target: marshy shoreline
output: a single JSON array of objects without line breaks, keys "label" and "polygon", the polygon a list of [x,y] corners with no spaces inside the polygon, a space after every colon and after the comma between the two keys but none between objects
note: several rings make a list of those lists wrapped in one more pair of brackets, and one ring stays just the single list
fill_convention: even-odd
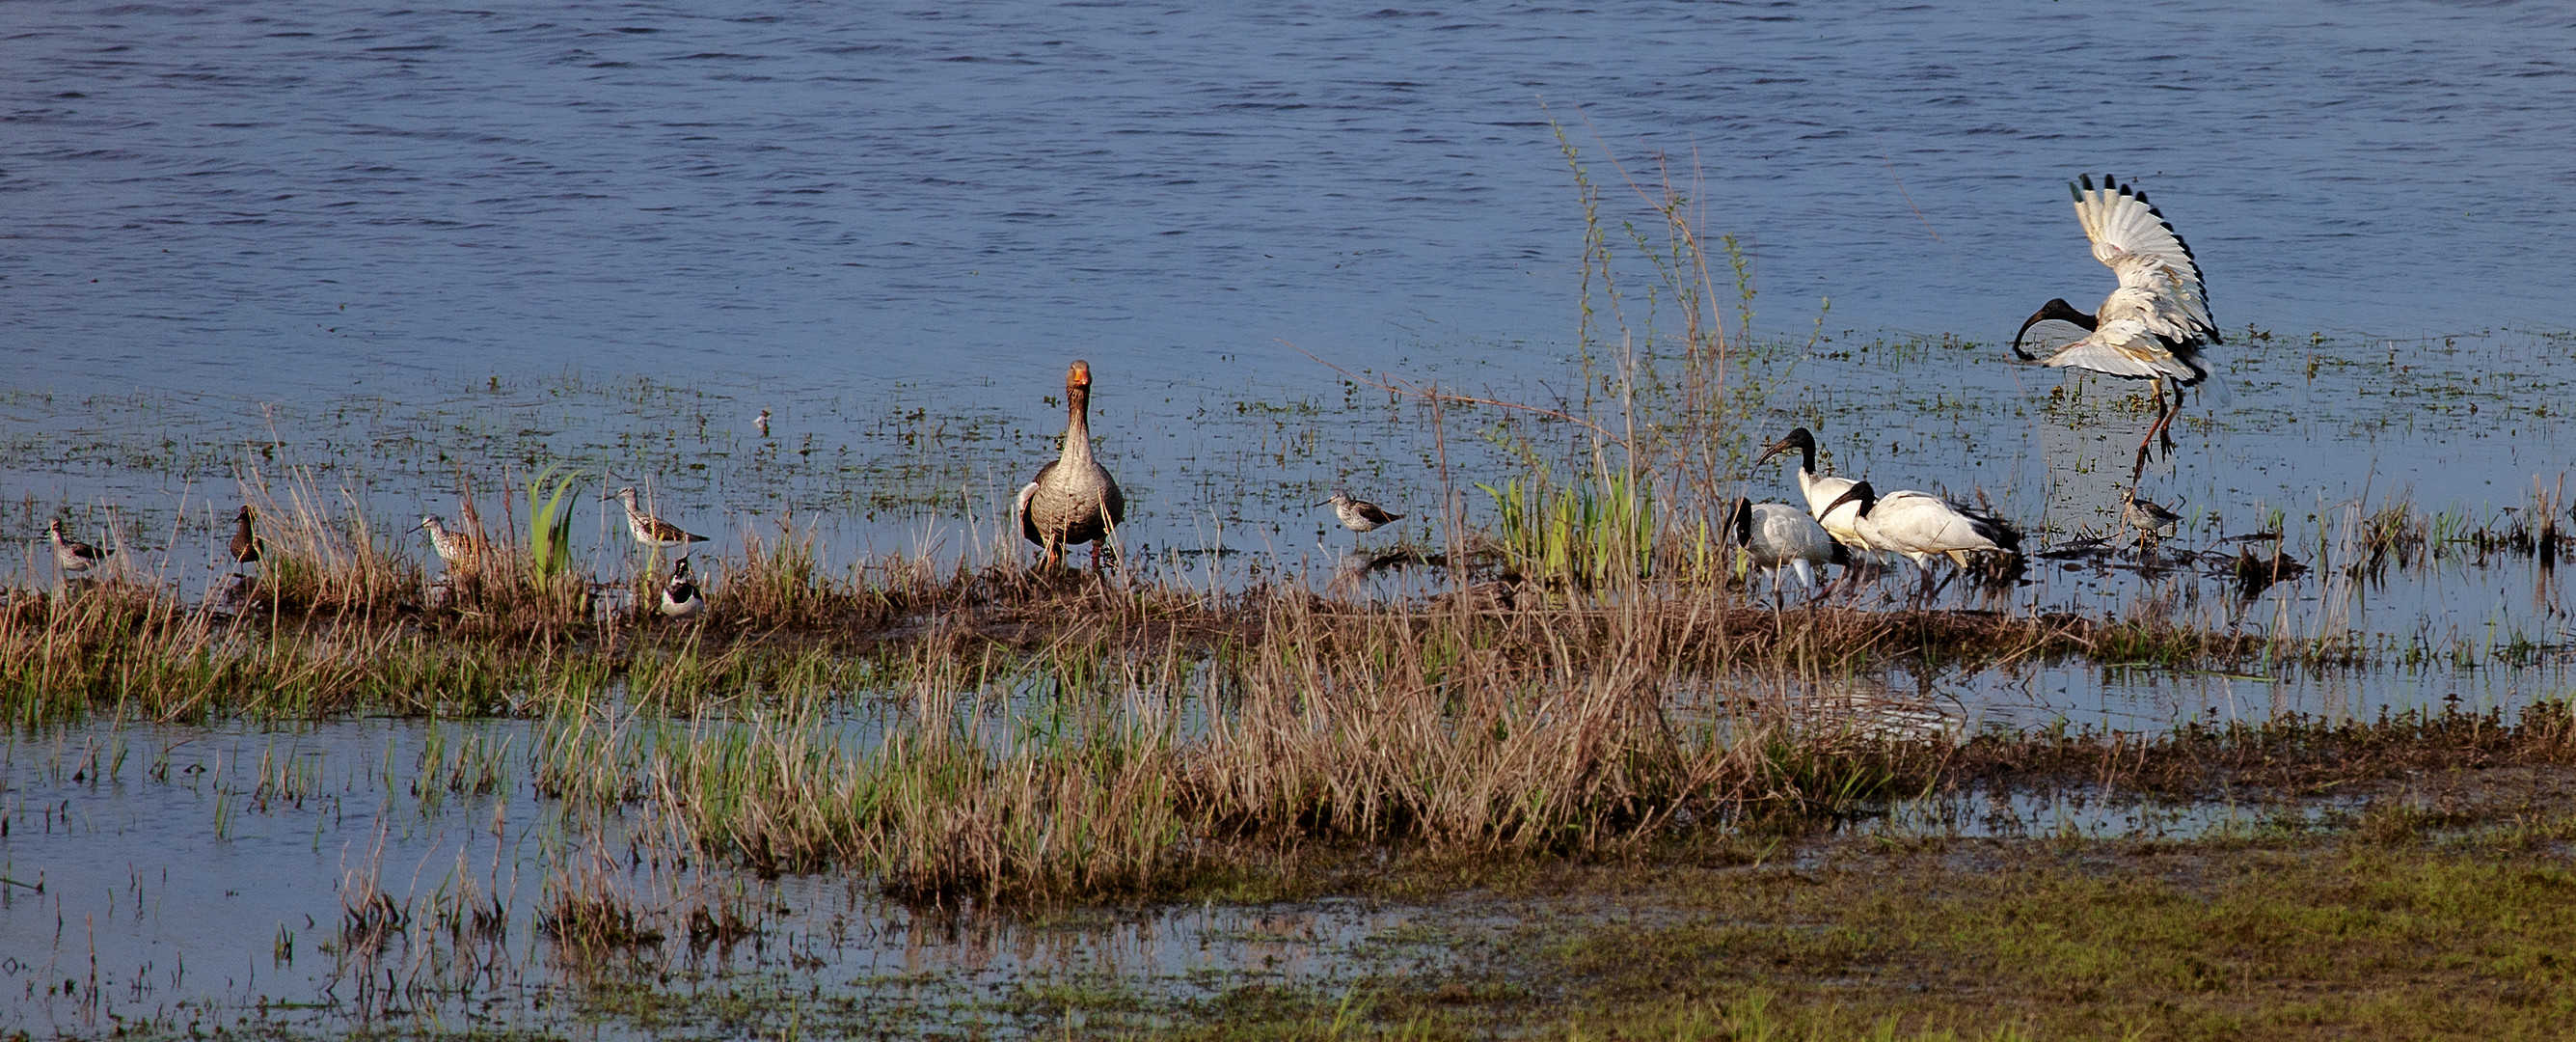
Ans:
[{"label": "marshy shoreline", "polygon": [[[1492,1034],[1964,1038],[2414,1034],[2466,1023],[2543,1038],[2565,1011],[2561,887],[2576,826],[2576,761],[2554,604],[2569,507],[2545,487],[2506,507],[2422,506],[2408,489],[2304,511],[2211,507],[2164,541],[2043,510],[2021,560],[1961,572],[1928,601],[1878,571],[1812,595],[1745,566],[1710,524],[1748,454],[1660,459],[1654,484],[1602,463],[1606,426],[1488,415],[1457,468],[1498,481],[1444,483],[1430,517],[1348,553],[1136,546],[1105,572],[1035,569],[997,521],[871,553],[796,510],[734,515],[736,534],[692,555],[710,607],[687,622],[654,611],[668,554],[542,554],[550,471],[520,452],[495,497],[457,479],[456,500],[497,518],[474,565],[445,569],[352,489],[353,464],[232,463],[264,551],[255,569],[190,558],[229,530],[201,496],[81,578],[26,570],[0,607],[0,704],[9,715],[6,900],[68,924],[18,957],[23,1021],[66,1036],[438,1037],[482,1032],[1271,1038],[1474,1037]],[[1464,404],[1404,400],[1355,385],[1331,403],[1235,408],[1245,437],[1329,458],[1332,432],[1436,447]],[[221,906],[271,865],[302,874],[277,905],[221,913],[191,962],[274,924],[253,971],[210,994],[171,978],[170,907]],[[2228,697],[2132,714],[1994,711],[2031,677],[2203,685]],[[640,466],[670,473],[711,451],[788,490],[851,480],[763,432],[758,442],[656,445]],[[966,443],[1025,457],[1028,440],[922,413],[882,432],[902,449],[863,474],[960,475],[905,460]],[[106,880],[152,914],[123,937],[74,932],[71,895]],[[2118,441],[2138,402],[2058,395],[2048,415]],[[2446,596],[2528,584],[2532,607],[2444,625]],[[190,881],[134,859],[140,841],[241,865]],[[662,401],[683,419],[715,396],[612,385],[609,404]],[[2366,622],[2350,605],[2419,595],[2424,622]],[[937,512],[975,496],[908,485],[897,501]],[[2294,692],[2371,692],[2397,676],[2420,694],[2319,702]],[[1924,365],[1931,349],[1881,346],[1870,366]]]},{"label": "marshy shoreline", "polygon": [[[842,582],[793,542],[722,560],[705,622],[677,623],[499,567],[426,608],[416,572],[380,582],[295,569],[192,603],[151,584],[92,583],[12,600],[0,614],[16,752],[8,818],[21,836],[72,826],[76,794],[198,786],[161,733],[287,734],[372,717],[451,737],[354,773],[383,780],[334,789],[320,754],[235,753],[211,791],[221,835],[383,791],[397,821],[533,804],[566,840],[533,894],[466,864],[426,895],[382,855],[355,860],[336,897],[341,922],[281,929],[283,964],[327,955],[341,985],[316,1006],[288,1001],[122,1013],[95,979],[30,992],[71,1035],[84,1023],[141,1036],[434,1036],[547,1026],[654,1035],[757,1032],[1252,1038],[1478,1037],[1487,1033],[1944,1037],[2329,1036],[2477,1023],[2543,1038],[2564,1018],[2567,860],[2576,822],[2576,723],[2564,699],[2347,717],[2194,718],[2160,730],[1970,728],[1956,707],[1875,678],[2067,663],[2167,670],[2365,672],[2390,666],[2385,649],[2152,618],[1770,601],[1725,584],[1588,591],[1518,582],[1515,596],[1332,596],[1299,586],[1216,588],[1138,576],[880,562]],[[1238,959],[1296,957],[1314,970],[1164,973],[1070,956],[1040,968],[829,977],[781,886],[854,885],[900,933],[1089,950],[1104,936],[1199,936]],[[42,875],[12,885],[13,900],[46,900]],[[547,968],[507,985],[489,963]]]}]

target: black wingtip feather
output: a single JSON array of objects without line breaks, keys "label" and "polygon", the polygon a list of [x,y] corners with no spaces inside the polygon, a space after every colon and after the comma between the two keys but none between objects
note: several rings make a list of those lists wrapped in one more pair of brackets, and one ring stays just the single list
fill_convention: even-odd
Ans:
[{"label": "black wingtip feather", "polygon": [[2018,552],[2021,537],[2017,529],[2001,519],[1990,515],[1971,515],[1972,521],[1986,539],[2005,549]]}]

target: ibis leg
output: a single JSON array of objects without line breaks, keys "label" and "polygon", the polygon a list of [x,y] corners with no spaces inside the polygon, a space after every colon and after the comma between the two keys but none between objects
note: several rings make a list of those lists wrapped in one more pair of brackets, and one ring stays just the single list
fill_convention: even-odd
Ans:
[{"label": "ibis leg", "polygon": [[2178,384],[2173,390],[2170,404],[2168,404],[2159,380],[2157,387],[2160,415],[2154,429],[2158,436],[2165,454],[2169,457],[2174,450],[2174,444],[2170,437],[2170,426],[2178,413],[2182,395],[2182,389]]},{"label": "ibis leg", "polygon": [[[2159,377],[2152,382],[2151,387],[2159,409],[2157,418],[2141,441],[2136,451],[2131,484],[2133,488],[2143,473],[2143,468],[2149,457],[2150,450],[2163,430],[2170,413],[2166,410],[2162,382]],[[2164,443],[2168,456],[2173,448],[2168,437]]]}]

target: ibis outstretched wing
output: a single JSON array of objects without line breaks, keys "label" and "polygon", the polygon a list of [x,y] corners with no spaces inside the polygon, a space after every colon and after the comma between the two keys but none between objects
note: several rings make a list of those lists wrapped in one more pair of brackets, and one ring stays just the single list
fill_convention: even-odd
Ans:
[{"label": "ibis outstretched wing", "polygon": [[2093,256],[2116,273],[2121,285],[2104,304],[2101,319],[2134,318],[2144,323],[2147,331],[2179,345],[2222,342],[2208,308],[2202,277],[2190,248],[2143,193],[2105,176],[2097,189],[2088,174],[2070,186],[2078,218],[2092,244]]}]

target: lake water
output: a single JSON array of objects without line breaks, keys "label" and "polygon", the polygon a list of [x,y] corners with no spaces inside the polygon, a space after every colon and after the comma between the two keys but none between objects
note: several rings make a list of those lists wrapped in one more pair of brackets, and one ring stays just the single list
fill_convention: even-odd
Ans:
[{"label": "lake water", "polygon": [[[1612,225],[1644,215],[1607,161],[1643,176],[1659,150],[1698,179],[1705,228],[1738,235],[1754,267],[1756,330],[1805,342],[1758,427],[1815,426],[1839,470],[1892,486],[1986,491],[2043,546],[2107,531],[2144,416],[2109,401],[2130,388],[2007,366],[2000,343],[2049,296],[2090,305],[2112,282],[2088,257],[2062,186],[2086,170],[2135,178],[2196,248],[2228,343],[2211,354],[2236,393],[2227,406],[2195,400],[2143,491],[2186,515],[2180,548],[2224,553],[2275,518],[2302,560],[2349,565],[2358,518],[2396,502],[2502,524],[2568,471],[2576,318],[2576,9],[2377,1],[2323,5],[1925,5],[1742,4],[1176,10],[1154,5],[599,5],[499,11],[365,8],[322,3],[0,4],[0,534],[32,548],[52,516],[111,531],[184,583],[206,583],[245,468],[355,503],[381,526],[448,509],[456,475],[561,458],[650,487],[664,510],[729,547],[784,513],[819,522],[827,561],[894,549],[969,555],[999,539],[1010,490],[1049,455],[1065,361],[1094,363],[1098,428],[1148,559],[1326,569],[1352,544],[1308,506],[1340,482],[1414,517],[1381,538],[1433,539],[1439,472],[1421,410],[1352,386],[1304,355],[1532,402],[1565,393],[1581,300],[1584,219],[1551,119],[1581,148]],[[279,1015],[325,1028],[406,1000],[359,993],[387,965],[447,1003],[478,964],[515,1023],[574,1024],[532,917],[575,829],[516,777],[425,809],[398,784],[442,724],[334,720],[304,730],[75,728],[13,737],[0,761],[1,873],[48,889],[0,883],[0,1027],[103,1034],[106,1012],[256,1024],[251,998],[338,1004]],[[2161,605],[2208,626],[2307,635],[2349,625],[2411,663],[2402,668],[2214,674],[2082,661],[1889,679],[1962,726],[2082,723],[2152,732],[2178,720],[2520,702],[2568,689],[2567,597],[2531,560],[2462,553],[2361,577],[2329,569],[2242,601],[2220,582],[2144,574],[2116,559],[2039,563],[2007,607],[2112,614]],[[975,1021],[979,994],[1063,975],[1150,978],[1177,995],[1210,980],[1346,981],[1342,952],[1402,923],[1344,910],[1178,912],[1080,933],[927,927],[842,880],[711,877],[778,912],[768,947],[658,967],[931,986],[934,1026],[1040,1030],[1036,1019]],[[361,883],[418,906],[468,885],[508,897],[516,931],[478,955],[462,942],[347,964],[318,951]],[[1449,437],[1461,486],[1502,472],[1471,415]],[[582,553],[613,570],[622,538],[596,506],[577,523]],[[699,899],[698,876],[628,872],[646,900]],[[1757,499],[1795,494],[1769,469],[1747,479]],[[95,753],[122,742],[128,760],[102,782]],[[472,725],[524,743],[531,724]]]},{"label": "lake water", "polygon": [[17,2],[0,9],[0,277],[9,384],[75,392],[140,384],[274,400],[319,387],[399,387],[422,376],[749,373],[799,390],[909,380],[1043,394],[1077,355],[1121,387],[1248,377],[1314,386],[1328,379],[1281,339],[1347,362],[1394,368],[1525,344],[1556,355],[1574,327],[1582,219],[1549,120],[1562,120],[1607,183],[1602,143],[1633,164],[1663,149],[1704,174],[1707,227],[1741,236],[1757,261],[1762,325],[1803,332],[1827,295],[1834,327],[1950,332],[1993,344],[2051,295],[2089,303],[2109,285],[2073,223],[2062,184],[2086,170],[2130,176],[2153,194],[2202,258],[2220,324],[2383,337],[2576,323],[2576,207],[2571,207],[2576,12],[2555,4],[2198,4],[2142,19],[2130,5],[1511,4],[1449,10],[1293,4],[1195,12],[1157,4],[557,5],[495,11],[272,2],[189,5]]}]

